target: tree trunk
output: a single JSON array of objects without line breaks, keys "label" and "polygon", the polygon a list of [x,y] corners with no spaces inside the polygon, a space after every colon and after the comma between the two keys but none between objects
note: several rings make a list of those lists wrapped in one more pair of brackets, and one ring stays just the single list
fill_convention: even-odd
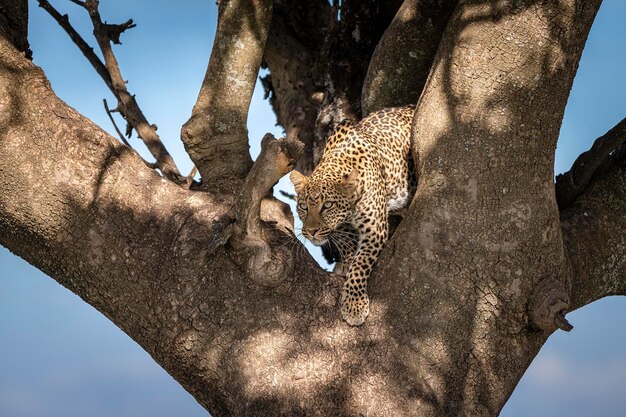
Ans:
[{"label": "tree trunk", "polygon": [[[566,327],[562,314],[608,294],[626,294],[626,176],[621,155],[613,155],[569,209],[558,212],[554,191],[553,156],[565,104],[586,37],[601,0],[557,2],[460,2],[444,32],[415,113],[413,139],[420,180],[413,204],[377,264],[370,281],[371,313],[364,326],[350,327],[340,320],[338,301],[342,279],[320,269],[293,238],[291,213],[284,204],[270,197],[255,205],[244,199],[266,194],[269,185],[258,176],[279,174],[294,163],[290,146],[264,139],[264,152],[241,187],[249,162],[244,138],[239,137],[222,165],[213,168],[211,149],[226,145],[215,141],[207,144],[193,134],[186,139],[206,174],[229,185],[208,191],[186,191],[151,171],[133,151],[119,143],[56,97],[41,70],[24,57],[25,30],[0,30],[0,243],[93,305],[143,347],[214,416],[375,416],[497,415],[542,344],[557,327]],[[268,33],[267,2],[257,2],[260,10],[253,43],[256,60]],[[26,14],[10,0],[0,0],[0,16],[17,28],[25,28]],[[213,113],[209,121],[196,118],[190,126],[204,134],[231,109],[224,107],[199,111]],[[202,94],[213,95],[216,81],[207,78]],[[245,136],[239,108],[233,132]],[[248,83],[241,85],[244,103],[250,93]],[[234,63],[222,58],[220,71]],[[263,274],[253,268],[262,259]]]}]

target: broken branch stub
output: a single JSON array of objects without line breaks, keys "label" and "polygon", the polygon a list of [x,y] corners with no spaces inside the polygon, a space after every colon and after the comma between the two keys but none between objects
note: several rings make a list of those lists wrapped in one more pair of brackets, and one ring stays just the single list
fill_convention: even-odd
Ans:
[{"label": "broken branch stub", "polygon": [[269,242],[280,233],[276,224],[264,223],[262,219],[262,207],[264,203],[274,209],[280,206],[282,210],[287,210],[284,205],[271,197],[271,191],[276,182],[294,168],[298,158],[303,153],[304,145],[299,141],[283,138],[276,140],[272,134],[266,134],[261,143],[261,152],[250,171],[237,202],[237,226],[230,240],[230,244],[233,249],[233,259],[242,267],[247,277],[261,286],[274,287],[283,282],[293,269],[293,258],[291,252],[283,245],[272,247]]},{"label": "broken branch stub", "polygon": [[260,212],[262,199],[266,197],[278,180],[292,170],[303,151],[304,145],[300,141],[283,138],[276,140],[274,136],[268,133],[263,138],[261,142],[261,151],[250,172],[245,182],[244,187],[237,204],[237,214],[238,222],[244,233],[249,236],[256,236],[261,237],[261,227]]},{"label": "broken branch stub", "polygon": [[535,288],[530,299],[529,306],[529,315],[533,325],[542,330],[551,332],[558,328],[568,332],[574,328],[568,321],[565,316],[570,306],[570,299],[563,283],[553,278],[548,278],[539,282]]}]

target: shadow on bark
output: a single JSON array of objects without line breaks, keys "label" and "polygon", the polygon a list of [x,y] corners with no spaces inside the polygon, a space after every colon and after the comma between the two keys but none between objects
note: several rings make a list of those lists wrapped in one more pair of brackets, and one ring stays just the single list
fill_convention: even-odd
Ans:
[{"label": "shadow on bark", "polygon": [[[497,414],[522,373],[550,332],[531,329],[527,315],[528,296],[532,288],[549,273],[559,277],[562,251],[552,182],[552,152],[564,103],[544,98],[551,95],[504,78],[482,104],[483,114],[470,113],[462,89],[458,89],[458,72],[440,55],[434,67],[441,67],[442,103],[450,123],[415,147],[434,145],[420,153],[420,189],[405,220],[387,246],[371,278],[372,315],[361,328],[351,328],[340,320],[338,301],[342,278],[324,272],[302,250],[291,231],[280,226],[284,219],[264,218],[285,246],[294,243],[295,271],[277,288],[268,289],[244,278],[244,274],[231,259],[229,242],[235,196],[183,190],[165,181],[143,165],[138,157],[56,99],[45,84],[41,102],[22,99],[23,90],[11,90],[14,117],[2,131],[2,147],[32,138],[32,151],[42,158],[26,163],[17,153],[11,176],[27,179],[32,171],[54,180],[25,182],[32,197],[7,189],[0,197],[29,208],[38,197],[54,203],[54,228],[33,231],[32,217],[14,220],[0,215],[0,241],[101,311],[147,351],[203,405],[217,415],[352,415],[376,412],[403,416],[413,414]],[[456,22],[459,33],[474,35],[494,20],[494,11]],[[539,78],[535,86],[559,78],[564,67],[553,68],[550,56],[527,56],[547,79]],[[35,122],[45,123],[48,116],[57,129],[36,130]],[[499,97],[511,97],[511,106],[503,106]],[[42,119],[26,119],[43,109]],[[3,75],[4,80],[23,77],[19,74]],[[503,131],[504,127],[518,126],[520,130]],[[453,168],[472,174],[464,178]],[[536,104],[531,96],[545,94]],[[525,203],[537,211],[527,213]],[[529,107],[539,114],[525,114]]]}]

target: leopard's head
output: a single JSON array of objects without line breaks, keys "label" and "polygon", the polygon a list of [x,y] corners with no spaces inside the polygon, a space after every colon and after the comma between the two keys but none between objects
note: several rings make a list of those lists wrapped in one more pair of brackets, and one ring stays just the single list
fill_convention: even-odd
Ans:
[{"label": "leopard's head", "polygon": [[352,216],[357,198],[357,170],[353,168],[351,172],[340,175],[326,176],[313,174],[311,177],[307,177],[296,171],[292,171],[290,178],[295,188],[297,195],[297,213],[303,224],[302,231],[303,235],[314,244],[319,246],[327,242],[329,234]]}]

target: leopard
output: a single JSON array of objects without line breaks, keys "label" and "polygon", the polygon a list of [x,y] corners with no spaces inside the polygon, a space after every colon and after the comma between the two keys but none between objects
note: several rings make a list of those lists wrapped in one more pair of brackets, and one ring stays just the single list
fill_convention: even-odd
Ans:
[{"label": "leopard", "polygon": [[417,176],[411,150],[411,137],[414,106],[386,108],[372,113],[357,123],[347,121],[339,124],[329,136],[319,163],[308,177],[295,170],[289,175],[296,193],[297,214],[302,223],[302,235],[315,245],[320,246],[332,243],[338,250],[341,261],[334,270],[345,279],[340,298],[342,318],[351,326],[358,326],[364,323],[370,312],[370,300],[367,292],[368,278],[389,236],[389,216],[402,214],[411,202],[417,186]]}]

